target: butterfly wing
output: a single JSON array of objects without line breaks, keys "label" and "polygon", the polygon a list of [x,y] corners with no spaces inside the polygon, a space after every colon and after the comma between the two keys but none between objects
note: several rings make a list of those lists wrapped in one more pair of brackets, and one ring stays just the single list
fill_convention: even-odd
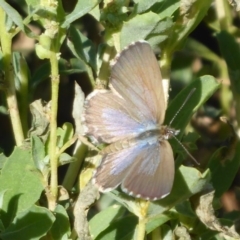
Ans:
[{"label": "butterfly wing", "polygon": [[162,141],[160,144],[157,140],[153,143],[145,142],[137,142],[133,146],[121,148],[110,145],[107,150],[103,156],[102,164],[99,167],[94,177],[94,181],[98,187],[100,191],[105,192],[113,189],[122,184],[122,189],[127,193],[136,197],[152,200],[160,199],[165,196],[171,191],[174,175],[174,160],[171,147],[167,141]]},{"label": "butterfly wing", "polygon": [[112,144],[105,148],[102,153],[103,158],[101,163],[96,172],[93,178],[93,182],[97,185],[99,190],[103,192],[109,191],[115,188],[120,185],[123,179],[127,174],[129,172],[129,168],[133,167],[134,162],[138,155],[142,150],[146,146],[141,145],[136,142],[132,144],[128,144],[126,139],[124,142],[120,141]]},{"label": "butterfly wing", "polygon": [[160,70],[154,54],[149,44],[144,41],[139,41],[124,49],[120,55],[116,57],[112,65],[110,80],[112,91],[95,91],[87,97],[85,105],[85,111],[83,115],[83,122],[85,126],[85,133],[94,137],[96,141],[110,143],[134,136],[147,130],[156,128],[157,123],[162,123],[165,115],[165,100],[163,93],[163,89]]},{"label": "butterfly wing", "polygon": [[136,110],[143,115],[142,118],[146,121],[154,123],[160,123],[160,124],[164,121],[166,106],[163,89],[161,73],[160,70],[159,65],[153,52],[150,46],[147,42],[143,41],[139,41],[130,45],[121,52],[121,54],[116,57],[112,64],[112,66],[110,78],[110,82],[112,86],[126,101],[134,104]]},{"label": "butterfly wing", "polygon": [[170,193],[173,184],[174,178],[174,170],[175,172],[174,163],[174,159],[172,149],[170,145],[167,141],[162,141],[151,145],[146,148],[139,154],[134,162],[133,166],[127,174],[122,183],[122,190],[127,193],[136,197],[142,198],[150,200],[156,200],[162,198]]},{"label": "butterfly wing", "polygon": [[114,92],[105,90],[96,90],[88,96],[85,102],[85,107],[82,121],[85,129],[85,134],[89,135],[99,142],[111,143],[138,135],[140,133],[146,130],[148,123],[144,122],[141,116],[132,104],[131,102],[129,103]]}]

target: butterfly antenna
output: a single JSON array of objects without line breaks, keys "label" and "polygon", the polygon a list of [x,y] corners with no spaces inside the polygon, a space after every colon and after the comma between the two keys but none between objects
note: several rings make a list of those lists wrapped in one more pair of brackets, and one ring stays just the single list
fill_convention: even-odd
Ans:
[{"label": "butterfly antenna", "polygon": [[[174,121],[176,117],[182,109],[186,103],[192,95],[195,92],[196,88],[193,88],[188,95],[181,106],[175,114],[170,122],[169,126],[171,126],[172,122]],[[184,145],[180,142],[178,138],[173,134],[172,136],[174,137],[174,138],[182,147],[192,160],[198,165],[200,165],[200,164],[191,154]]]},{"label": "butterfly antenna", "polygon": [[172,123],[175,119],[186,103],[195,91],[196,89],[197,88],[193,88],[186,98],[182,105],[181,106],[175,114],[169,124],[170,127]]},{"label": "butterfly antenna", "polygon": [[187,149],[179,140],[175,135],[172,135],[172,136],[182,147],[192,160],[198,165],[200,165],[200,164],[192,155]]}]

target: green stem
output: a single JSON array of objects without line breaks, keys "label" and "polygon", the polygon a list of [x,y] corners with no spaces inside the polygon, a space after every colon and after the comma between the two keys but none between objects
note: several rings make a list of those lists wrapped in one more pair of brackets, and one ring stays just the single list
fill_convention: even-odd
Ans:
[{"label": "green stem", "polygon": [[88,65],[86,65],[88,76],[91,84],[94,88],[95,82],[92,70],[90,66]]},{"label": "green stem", "polygon": [[51,80],[52,84],[51,101],[51,110],[50,131],[50,151],[51,173],[51,180],[50,184],[51,194],[52,197],[50,202],[49,205],[50,210],[54,210],[55,208],[58,192],[58,172],[57,174],[58,166],[58,158],[56,150],[57,148],[57,118],[58,104],[59,82],[59,73],[58,64],[57,53],[53,52],[52,52],[50,57],[51,69]]},{"label": "green stem", "polygon": [[137,238],[135,239],[140,240],[144,240],[145,236],[145,219],[139,219],[139,222],[137,228]]},{"label": "green stem", "polygon": [[86,155],[87,148],[83,143],[78,140],[78,141],[75,148],[73,158],[74,156],[77,160],[69,165],[67,172],[64,178],[64,180],[62,184],[68,191],[72,191],[71,190],[79,175],[80,169],[83,163],[84,159]]},{"label": "green stem", "polygon": [[19,100],[19,104],[20,114],[24,136],[27,137],[28,127],[28,120],[29,102],[29,97],[28,92],[29,94],[28,87],[28,69],[27,64],[23,56],[19,56],[18,61],[19,59],[18,65],[19,63],[19,68],[18,75],[20,82],[21,86],[19,90],[20,99]]},{"label": "green stem", "polygon": [[137,228],[137,233],[136,233],[137,235],[135,239],[139,240],[143,240],[145,239],[146,229],[146,224],[147,220],[146,218],[148,210],[149,204],[151,202],[143,200],[139,199],[141,200],[137,200],[139,201],[140,209],[140,213],[138,214],[139,220],[139,222]]},{"label": "green stem", "polygon": [[230,16],[227,15],[226,10],[226,4],[224,0],[215,0],[216,11],[220,26],[220,29],[223,30],[228,30],[230,26],[229,27],[229,23],[228,21],[230,20],[228,20]]},{"label": "green stem", "polygon": [[[162,78],[163,87],[165,99],[165,102],[168,103],[169,94],[170,82],[170,72],[172,56],[170,53],[164,52],[163,51],[162,57],[160,62]],[[167,108],[167,103],[166,106]]]},{"label": "green stem", "polygon": [[21,146],[24,140],[24,136],[21,122],[18,107],[15,88],[14,77],[12,61],[12,53],[11,51],[12,35],[6,30],[5,25],[5,18],[6,14],[2,8],[0,8],[0,37],[1,47],[3,54],[3,63],[5,75],[6,83],[6,95],[7,103],[9,110],[10,117],[13,129],[14,136],[16,143],[17,146]]},{"label": "green stem", "polygon": [[108,84],[109,74],[110,76],[110,70],[109,65],[115,51],[113,47],[107,46],[102,57],[102,62],[98,77],[97,82],[96,80],[96,85],[101,85],[106,88]]}]

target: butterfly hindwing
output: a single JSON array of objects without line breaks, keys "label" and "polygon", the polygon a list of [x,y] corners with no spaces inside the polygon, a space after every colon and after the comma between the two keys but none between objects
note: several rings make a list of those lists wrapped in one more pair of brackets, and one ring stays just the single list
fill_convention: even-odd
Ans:
[{"label": "butterfly hindwing", "polygon": [[124,179],[122,183],[122,187],[123,191],[139,198],[142,198],[150,200],[156,200],[161,198],[169,194],[172,188],[174,177],[174,159],[172,149],[170,145],[167,141],[162,141],[161,143],[157,142],[142,151],[135,160],[134,165],[128,173]]},{"label": "butterfly hindwing", "polygon": [[174,162],[173,153],[170,144],[166,141],[159,142],[156,134],[150,138],[146,137],[146,142],[144,138],[139,139],[139,138],[130,139],[129,142],[125,141],[114,143],[103,150],[103,159],[94,177],[94,181],[100,190],[104,192],[114,189],[121,184],[123,191],[136,197],[152,200],[160,199],[161,198],[169,193],[172,187],[174,172]]}]

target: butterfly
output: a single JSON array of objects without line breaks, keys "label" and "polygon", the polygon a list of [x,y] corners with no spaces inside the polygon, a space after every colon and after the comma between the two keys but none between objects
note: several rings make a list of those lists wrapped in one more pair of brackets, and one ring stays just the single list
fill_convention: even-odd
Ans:
[{"label": "butterfly", "polygon": [[85,133],[97,142],[110,144],[99,153],[102,155],[102,161],[93,177],[93,182],[101,192],[111,191],[121,185],[122,191],[134,197],[153,201],[164,197],[170,193],[173,184],[175,171],[173,151],[168,141],[170,137],[175,135],[179,132],[169,127],[163,125],[167,103],[164,96],[164,92],[160,68],[153,51],[150,46],[146,41],[141,40],[131,44],[119,53],[115,58],[111,64],[111,68],[109,90],[95,90],[86,98],[84,107],[83,122]]}]

